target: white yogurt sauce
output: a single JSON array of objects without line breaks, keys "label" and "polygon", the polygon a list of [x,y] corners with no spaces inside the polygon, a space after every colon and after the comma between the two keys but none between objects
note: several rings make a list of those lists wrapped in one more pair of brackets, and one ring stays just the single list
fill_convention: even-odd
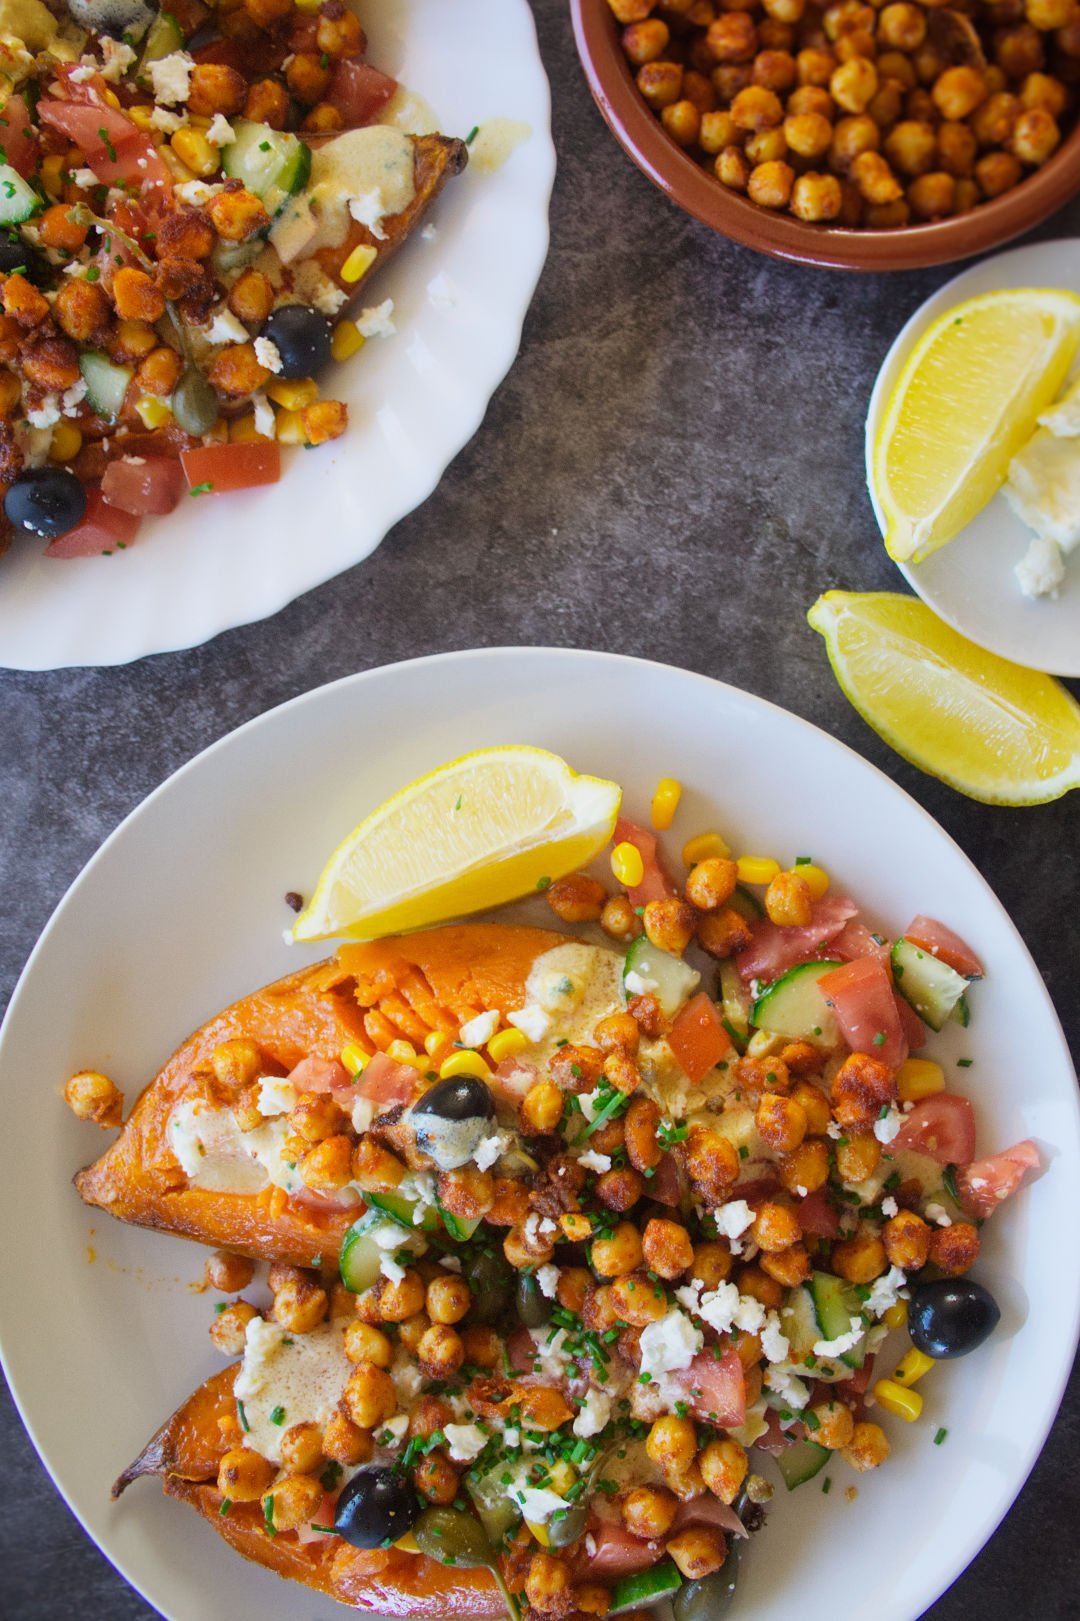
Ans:
[{"label": "white yogurt sauce", "polygon": [[[343,1349],[345,1323],[325,1323],[307,1335],[291,1334],[279,1325],[256,1317],[247,1325],[245,1357],[234,1382],[234,1393],[242,1405],[248,1429],[243,1432],[243,1443],[276,1464],[281,1462],[281,1438],[295,1424],[314,1422],[324,1429],[334,1413],[353,1368]],[[271,1414],[276,1414],[281,1422],[273,1422]]]}]

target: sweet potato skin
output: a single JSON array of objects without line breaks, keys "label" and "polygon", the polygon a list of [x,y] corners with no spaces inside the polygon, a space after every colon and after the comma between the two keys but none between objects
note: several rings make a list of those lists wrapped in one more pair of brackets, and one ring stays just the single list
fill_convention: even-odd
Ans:
[{"label": "sweet potato skin", "polygon": [[402,1036],[419,1043],[429,1030],[457,1031],[462,1022],[485,1008],[507,1012],[524,1004],[526,980],[537,955],[563,942],[566,937],[546,930],[487,924],[462,924],[368,944],[344,946],[336,957],[275,982],[225,1009],[187,1039],[142,1093],[119,1137],[99,1159],[75,1176],[75,1187],[85,1202],[130,1222],[262,1259],[309,1267],[335,1259],[344,1233],[357,1212],[314,1197],[288,1198],[272,1187],[256,1194],[216,1192],[190,1186],[166,1138],[171,1111],[182,1096],[222,1101],[208,1067],[214,1048],[233,1037],[250,1037],[284,1074],[308,1055],[334,1060],[348,1042],[371,1052]]},{"label": "sweet potato skin", "polygon": [[165,1493],[191,1505],[240,1555],[356,1609],[392,1616],[429,1618],[498,1617],[505,1612],[491,1576],[483,1570],[448,1569],[425,1557],[395,1549],[357,1550],[333,1536],[301,1543],[293,1532],[268,1536],[259,1503],[234,1503],[224,1517],[221,1513],[222,1498],[215,1485],[220,1459],[226,1449],[218,1421],[236,1414],[233,1386],[237,1363],[212,1376],[183,1403],[114,1484],[112,1496],[117,1497],[135,1480],[152,1474],[161,1477]]}]

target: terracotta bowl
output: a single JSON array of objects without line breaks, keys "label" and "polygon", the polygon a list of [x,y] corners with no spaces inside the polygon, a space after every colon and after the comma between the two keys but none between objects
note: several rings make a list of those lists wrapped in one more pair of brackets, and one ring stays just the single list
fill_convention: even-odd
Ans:
[{"label": "terracotta bowl", "polygon": [[1072,128],[1053,157],[1012,190],[956,218],[888,230],[838,228],[801,222],[789,213],[766,210],[724,186],[673,142],[638,91],[628,62],[620,46],[620,30],[605,0],[571,0],[571,13],[578,52],[600,111],[620,144],[636,164],[678,206],[724,236],[773,257],[820,267],[865,271],[913,269],[962,259],[997,247],[1037,225],[1080,191],[1080,122]]}]

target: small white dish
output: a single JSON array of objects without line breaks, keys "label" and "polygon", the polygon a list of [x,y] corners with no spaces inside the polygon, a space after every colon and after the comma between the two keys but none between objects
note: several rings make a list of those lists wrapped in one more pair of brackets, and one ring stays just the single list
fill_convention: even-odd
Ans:
[{"label": "small white dish", "polygon": [[435,234],[418,232],[372,285],[367,304],[393,298],[396,335],[369,341],[356,357],[326,374],[324,390],[350,406],[350,425],[343,438],[313,452],[286,449],[281,483],[266,489],[183,503],[172,515],[146,521],[136,543],[122,554],[67,561],[45,558],[42,543],[18,536],[0,562],[0,666],[38,670],[74,665],[116,665],[150,654],[192,647],[229,628],[260,620],[371,554],[395,523],[431,494],[447,466],[478,429],[492,395],[517,355],[522,327],[548,248],[548,205],[554,174],[549,92],[528,0],[363,0],[362,19],[369,38],[369,59],[429,104],[443,132],[462,137],[489,120],[510,119],[530,132],[493,174],[472,165],[449,185],[427,216]]},{"label": "small white dish", "polygon": [[[627,813],[645,821],[657,778],[671,774],[685,785],[677,823],[664,842],[675,855],[686,837],[719,828],[738,850],[819,860],[876,924],[897,933],[921,910],[938,916],[967,938],[987,966],[968,1031],[954,1025],[931,1049],[975,1101],[981,1153],[1032,1135],[1040,1144],[1047,1172],[987,1225],[977,1275],[1001,1300],[1005,1322],[989,1344],[965,1360],[941,1365],[919,1386],[927,1407],[918,1424],[885,1419],[895,1451],[884,1469],[862,1477],[837,1464],[831,1497],[813,1483],[788,1496],[779,1485],[766,1530],[743,1562],[738,1613],[769,1621],[836,1621],[836,1593],[864,1595],[876,1621],[915,1621],[963,1569],[994,1530],[1029,1473],[1057,1410],[1078,1335],[1080,1276],[1045,1235],[1080,1230],[1080,1119],[1073,1068],[1046,990],[1017,931],[977,871],[937,824],[887,777],[835,740],[779,708],[709,679],[637,660],[565,650],[509,649],[448,654],[363,673],[305,695],[232,733],[167,780],[108,839],[62,901],[25,970],[0,1037],[0,1113],[11,1145],[0,1187],[0,1226],[19,1240],[0,1247],[0,1341],[8,1381],[39,1453],[88,1534],[167,1621],[257,1621],[287,1613],[329,1621],[335,1607],[240,1559],[185,1507],[144,1481],[111,1504],[109,1484],[192,1388],[222,1364],[207,1338],[214,1296],[189,1293],[201,1277],[205,1251],[181,1240],[122,1225],[79,1204],[70,1177],[103,1149],[105,1136],[71,1116],[60,1093],[76,1067],[101,1067],[133,1098],[187,1033],[234,998],[326,952],[284,945],[285,891],[310,893],[324,856],[359,818],[406,781],[471,748],[518,741],[554,749],[579,769],[619,780]],[[897,1537],[918,1504],[918,1538]]]},{"label": "small white dish", "polygon": [[[916,593],[947,622],[978,645],[1026,667],[1066,677],[1080,676],[1080,554],[1066,559],[1066,577],[1056,598],[1029,599],[1023,595],[1013,570],[1026,551],[1032,535],[999,493],[963,532],[918,565],[897,565]],[[1074,239],[1035,243],[995,255],[962,272],[921,305],[894,340],[878,374],[868,406],[865,443],[868,489],[880,529],[886,527],[873,485],[873,446],[880,419],[906,359],[917,339],[946,309],[973,296],[995,290],[1026,286],[1080,290],[1080,241]]]}]

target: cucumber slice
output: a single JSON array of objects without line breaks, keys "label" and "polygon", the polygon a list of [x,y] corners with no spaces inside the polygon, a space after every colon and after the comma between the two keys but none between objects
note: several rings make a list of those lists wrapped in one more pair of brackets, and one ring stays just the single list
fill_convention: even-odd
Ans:
[{"label": "cucumber slice", "polygon": [[[822,1340],[833,1341],[850,1332],[861,1320],[858,1299],[843,1280],[834,1275],[815,1271],[811,1276],[809,1287]],[[866,1353],[865,1338],[839,1360],[855,1370],[863,1365]]]},{"label": "cucumber slice", "polygon": [[891,957],[896,986],[899,992],[931,1029],[940,1031],[963,997],[970,982],[951,967],[905,938],[901,938],[893,945]]},{"label": "cucumber slice", "polygon": [[832,1008],[828,1006],[818,986],[818,981],[841,964],[836,961],[829,960],[801,964],[790,969],[764,991],[752,1006],[751,1023],[759,1028],[794,1039],[803,1039],[826,1048],[836,1047],[840,1040],[840,1031]]},{"label": "cucumber slice", "polygon": [[765,916],[763,907],[751,891],[741,884],[737,884],[734,891],[726,903],[728,907],[750,922],[761,920]]},{"label": "cucumber slice", "polygon": [[104,355],[93,351],[87,351],[80,356],[79,363],[82,374],[87,386],[87,399],[100,417],[111,422],[119,416],[133,373],[132,368],[116,365]]},{"label": "cucumber slice", "polygon": [[726,959],[720,963],[719,980],[724,1019],[731,1035],[744,1043],[748,1036],[752,1003],[752,998],[733,961]]},{"label": "cucumber slice", "polygon": [[969,1028],[971,1021],[971,1013],[970,1006],[966,994],[961,996],[955,1005],[951,1017],[964,1028]]},{"label": "cucumber slice", "polygon": [[437,1208],[444,1227],[450,1238],[458,1242],[464,1242],[471,1238],[480,1225],[482,1218],[460,1218],[447,1211],[437,1200]]},{"label": "cucumber slice", "polygon": [[425,1205],[420,1223],[413,1222],[417,1203],[398,1194],[365,1191],[363,1196],[366,1203],[371,1207],[396,1221],[411,1232],[420,1231],[432,1232],[439,1228],[439,1215],[435,1206]]},{"label": "cucumber slice", "polygon": [[626,985],[627,977],[633,973],[652,987],[665,1016],[670,1019],[697,989],[700,982],[700,974],[679,959],[651,945],[645,936],[640,936],[630,947],[624,960],[623,971],[624,994],[628,1000],[637,993]]},{"label": "cucumber slice", "polygon": [[9,165],[0,163],[0,226],[11,226],[24,222],[43,207],[40,195]]},{"label": "cucumber slice", "polygon": [[368,1212],[347,1230],[342,1243],[339,1263],[342,1280],[347,1289],[355,1293],[362,1293],[373,1286],[380,1273],[383,1252],[369,1235],[372,1224],[371,1213]]},{"label": "cucumber slice", "polygon": [[307,182],[311,167],[311,149],[295,135],[275,130],[262,123],[239,121],[233,127],[237,138],[222,150],[222,165],[225,175],[242,180],[246,189],[258,196],[272,217],[281,211],[289,197],[300,191]]},{"label": "cucumber slice", "polygon": [[829,1450],[809,1440],[798,1440],[777,1454],[777,1463],[788,1490],[792,1490],[816,1476],[825,1466],[831,1455]]},{"label": "cucumber slice", "polygon": [[607,1615],[614,1616],[639,1608],[657,1604],[674,1595],[682,1585],[682,1577],[673,1560],[666,1557],[657,1564],[644,1571],[623,1578],[616,1582],[611,1591],[611,1602]]},{"label": "cucumber slice", "polygon": [[807,1287],[800,1287],[791,1290],[781,1312],[781,1327],[790,1344],[789,1358],[792,1363],[802,1363],[813,1354],[813,1344],[822,1337],[812,1297]]},{"label": "cucumber slice", "polygon": [[185,39],[177,19],[170,13],[161,9],[155,17],[148,31],[138,72],[143,73],[151,62],[157,61],[184,48]]}]

